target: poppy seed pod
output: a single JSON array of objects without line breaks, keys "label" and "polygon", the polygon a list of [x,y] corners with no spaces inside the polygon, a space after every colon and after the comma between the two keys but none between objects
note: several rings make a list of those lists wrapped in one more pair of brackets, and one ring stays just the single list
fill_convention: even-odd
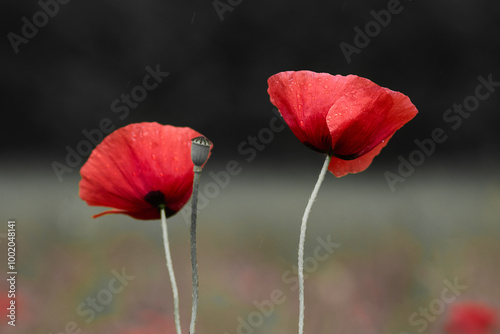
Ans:
[{"label": "poppy seed pod", "polygon": [[195,171],[200,169],[206,162],[210,153],[211,145],[212,147],[212,142],[203,136],[200,136],[192,139],[191,152],[191,157],[193,162],[195,166]]}]

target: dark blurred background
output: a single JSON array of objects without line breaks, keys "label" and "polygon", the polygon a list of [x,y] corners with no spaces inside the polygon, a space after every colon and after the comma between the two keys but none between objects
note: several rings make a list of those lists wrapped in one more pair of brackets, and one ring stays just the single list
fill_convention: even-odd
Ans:
[{"label": "dark blurred background", "polygon": [[[363,31],[379,12],[398,1],[333,1],[327,2],[220,0],[216,1],[103,0],[99,1],[8,1],[0,3],[2,115],[0,126],[0,219],[18,219],[19,292],[25,301],[17,333],[59,333],[72,319],[84,332],[126,334],[125,329],[141,326],[140,312],[152,310],[171,323],[171,301],[158,222],[138,222],[124,216],[106,216],[96,220],[89,218],[103,208],[88,207],[78,196],[79,170],[87,157],[57,177],[53,163],[66,164],[68,149],[75,150],[87,139],[83,132],[97,130],[105,117],[117,128],[136,122],[150,121],[194,128],[209,138],[215,145],[202,182],[215,184],[209,173],[222,171],[229,160],[236,160],[243,169],[200,210],[200,272],[202,287],[199,333],[236,333],[238,316],[244,318],[254,310],[253,301],[263,301],[275,287],[286,292],[287,302],[254,333],[288,333],[296,330],[297,296],[281,277],[295,262],[300,218],[322,162],[321,156],[302,145],[287,128],[266,138],[261,151],[249,162],[250,136],[264,135],[275,115],[267,93],[267,78],[280,71],[305,69],[336,74],[357,74],[410,97],[420,113],[399,131],[366,172],[338,179],[328,175],[312,213],[306,254],[313,252],[316,238],[329,235],[342,247],[312,275],[308,285],[306,328],[315,333],[398,333],[418,329],[408,322],[408,316],[440,295],[444,280],[457,278],[469,287],[459,299],[481,300],[499,307],[500,205],[499,151],[500,87],[493,84],[489,95],[466,117],[446,113],[455,104],[473,101],[480,77],[500,83],[500,1],[442,1],[402,0],[386,26],[377,31],[367,44],[347,60],[340,47],[343,42],[355,47],[356,26]],[[77,305],[106,285],[112,271],[123,267],[137,279],[89,325],[75,311]],[[185,212],[172,218],[173,255],[180,283],[183,327],[187,329],[190,287],[186,216]],[[448,138],[392,192],[383,172],[398,173],[399,157],[408,159],[417,147],[413,141],[428,139],[435,128],[442,128]],[[140,87],[149,69],[170,73],[125,115],[123,97]],[[435,333],[442,333],[443,316],[428,326]],[[28,27],[34,20],[40,22],[36,33]],[[0,242],[5,239],[6,228],[1,227]],[[54,15],[40,14],[44,7]],[[5,261],[2,242],[1,268]],[[7,330],[1,322],[0,333]],[[208,194],[202,183],[202,195]]]},{"label": "dark blurred background", "polygon": [[[428,137],[433,128],[447,126],[443,120],[444,111],[474,94],[478,76],[492,75],[493,81],[500,81],[499,61],[500,3],[493,1],[403,1],[387,26],[347,62],[339,45],[344,42],[354,46],[355,26],[364,31],[366,23],[375,20],[370,11],[386,10],[390,1],[344,1],[324,2],[274,1],[261,2],[235,1],[219,9],[222,20],[211,1],[104,1],[60,3],[59,9],[27,44],[19,44],[17,55],[7,37],[10,32],[21,35],[24,15],[32,22],[32,16],[42,8],[36,1],[3,2],[1,26],[3,35],[1,88],[4,109],[0,144],[3,162],[18,154],[25,156],[35,152],[51,160],[64,159],[66,144],[74,148],[83,137],[82,130],[98,128],[100,119],[107,117],[118,127],[134,122],[149,121],[192,127],[209,137],[215,144],[218,157],[234,154],[239,143],[268,125],[273,114],[267,91],[267,78],[280,71],[305,69],[336,74],[355,74],[366,77],[379,84],[408,95],[421,113],[396,136],[380,159],[393,159],[396,151],[402,154],[412,149],[412,139]],[[498,110],[500,95],[496,91],[478,107],[457,131],[450,131],[448,141],[439,147],[439,154],[432,159],[451,156],[483,163],[498,151],[500,140],[496,127],[500,118]],[[122,120],[111,109],[112,102],[142,83],[148,65],[153,68],[157,65],[170,75]],[[262,153],[262,157],[290,158],[301,149],[286,130],[285,140]]]}]

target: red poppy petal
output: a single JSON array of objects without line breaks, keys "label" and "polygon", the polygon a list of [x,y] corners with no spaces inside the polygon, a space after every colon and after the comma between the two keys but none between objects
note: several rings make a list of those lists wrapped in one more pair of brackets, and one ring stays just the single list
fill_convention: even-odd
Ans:
[{"label": "red poppy petal", "polygon": [[390,137],[381,142],[380,144],[364,155],[353,160],[346,160],[342,159],[332,156],[328,169],[332,173],[337,177],[341,177],[346,175],[350,173],[354,174],[355,173],[361,172],[367,169],[374,159],[387,144],[387,143],[391,137]]},{"label": "red poppy petal", "polygon": [[105,215],[112,214],[125,214],[137,219],[147,220],[158,219],[158,209],[151,206],[151,208],[145,208],[140,210],[140,211],[136,209],[135,211],[119,210],[108,210],[92,216],[92,218],[97,218]]},{"label": "red poppy petal", "polygon": [[327,73],[317,73],[309,71],[289,71],[275,74],[268,79],[268,92],[271,101],[278,109],[294,134],[299,140],[314,150],[327,153],[332,151],[330,132],[326,123],[326,117],[332,105],[340,98],[349,91],[370,87],[378,87],[376,84],[367,79],[353,75],[344,76],[338,75],[333,76]]},{"label": "red poppy petal", "polygon": [[330,109],[327,118],[327,123],[332,137],[333,155],[348,160],[359,157],[370,151],[395,132],[416,115],[417,110],[406,95],[377,86],[348,92],[339,99],[335,103]]},{"label": "red poppy petal", "polygon": [[167,213],[171,215],[180,210],[188,200],[192,193],[193,166],[190,155],[191,139],[201,134],[189,128],[182,128],[154,123],[141,123],[129,125],[114,132],[104,139],[94,150],[81,170],[80,195],[89,205],[104,206],[118,209],[102,213],[123,213],[139,219],[160,219],[159,211],[149,202],[144,199],[151,192],[161,192],[167,207]]}]

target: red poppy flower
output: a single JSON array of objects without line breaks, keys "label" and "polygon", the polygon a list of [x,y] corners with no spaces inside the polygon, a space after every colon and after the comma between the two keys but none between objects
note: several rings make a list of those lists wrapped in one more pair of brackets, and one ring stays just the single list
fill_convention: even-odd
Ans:
[{"label": "red poppy flower", "polygon": [[190,149],[192,138],[200,136],[198,132],[186,127],[182,128],[154,123],[139,123],[126,126],[115,131],[108,136],[94,149],[85,165],[81,168],[80,197],[90,205],[116,208],[94,216],[94,218],[107,214],[114,213],[126,214],[137,219],[160,219],[160,214],[159,206],[164,204],[166,216],[171,216],[180,210],[190,198],[192,191],[194,172]]},{"label": "red poppy flower", "polygon": [[417,110],[408,97],[400,93],[381,87],[369,80],[355,75],[342,76],[308,71],[289,71],[276,74],[268,79],[268,92],[272,103],[277,107],[284,119],[298,139],[311,149],[332,156],[328,170],[338,177],[363,171],[370,165],[373,159],[387,143],[394,133],[417,114]]},{"label": "red poppy flower", "polygon": [[496,310],[488,306],[478,303],[463,303],[459,304],[454,304],[451,309],[449,317],[446,324],[446,329],[448,333],[453,334],[493,334],[498,325],[497,319]]}]

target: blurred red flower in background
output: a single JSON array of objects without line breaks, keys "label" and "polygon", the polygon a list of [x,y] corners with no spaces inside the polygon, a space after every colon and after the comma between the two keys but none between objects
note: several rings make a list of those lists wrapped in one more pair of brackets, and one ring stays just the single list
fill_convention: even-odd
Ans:
[{"label": "blurred red flower in background", "polygon": [[[8,324],[13,320],[13,322],[17,328],[28,325],[28,326],[32,324],[34,314],[29,310],[29,303],[30,305],[29,295],[16,292],[9,297],[9,288],[5,288],[0,290],[6,292],[0,295],[0,309],[1,307],[0,315],[2,318],[2,323],[0,323],[0,329],[12,327]],[[0,288],[4,288],[1,285]],[[21,319],[21,321],[17,320]]]},{"label": "blurred red flower in background", "polygon": [[342,76],[308,71],[289,71],[275,74],[268,79],[268,92],[272,103],[276,106],[296,137],[308,147],[319,152],[332,156],[328,170],[338,177],[351,173],[361,172],[366,169],[396,131],[413,118],[418,112],[408,97],[400,93],[381,87],[369,80],[355,75]]},{"label": "blurred red flower in background", "polygon": [[[14,318],[19,312],[19,302],[14,299],[12,299],[8,298],[7,293],[0,295],[0,305],[1,309],[0,314],[2,317],[2,324],[0,324],[0,329],[4,324],[6,328],[7,326],[9,321],[15,320],[13,321],[14,325],[16,318],[10,319],[9,316],[11,314],[11,310],[9,310],[9,308],[13,310],[13,312]],[[11,299],[14,303],[13,306],[11,303]]]},{"label": "blurred red flower in background", "polygon": [[191,139],[202,135],[191,128],[166,125],[155,123],[138,123],[126,126],[115,131],[108,136],[94,149],[85,165],[81,168],[80,197],[90,205],[111,207],[116,209],[103,212],[94,216],[94,218],[107,214],[114,213],[126,214],[137,219],[160,219],[159,205],[165,205],[165,212],[167,217],[171,216],[180,210],[186,203],[192,194],[193,178],[194,174],[190,148]]},{"label": "blurred red flower in background", "polygon": [[452,334],[493,334],[498,325],[497,312],[494,308],[480,303],[460,303],[452,305],[445,327],[447,333]]}]

